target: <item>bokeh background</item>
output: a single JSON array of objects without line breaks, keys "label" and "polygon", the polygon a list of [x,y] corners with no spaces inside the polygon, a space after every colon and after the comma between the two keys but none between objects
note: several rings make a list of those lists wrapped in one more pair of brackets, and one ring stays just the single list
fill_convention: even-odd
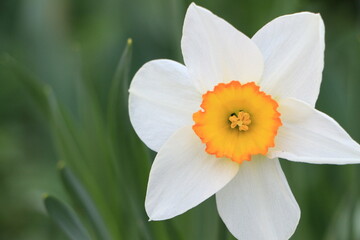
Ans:
[{"label": "bokeh background", "polygon": [[[143,205],[148,174],[154,155],[137,139],[128,122],[126,84],[140,66],[151,59],[168,58],[182,62],[180,47],[182,24],[186,9],[191,1],[183,0],[30,0],[0,0],[0,229],[0,239],[8,240],[49,239],[68,239],[57,223],[57,212],[50,218],[44,206],[43,192],[47,193],[73,209],[92,239],[198,240],[233,239],[217,215],[215,202],[212,198],[183,215],[164,222],[148,222]],[[360,0],[203,0],[196,3],[209,9],[229,22],[250,37],[267,22],[280,15],[302,11],[320,12],[324,20],[326,29],[325,66],[320,96],[316,107],[334,118],[360,143]],[[336,240],[360,239],[360,165],[337,166],[295,163],[280,161],[302,212],[300,223],[292,239]],[[128,38],[132,38],[133,44],[129,46]]]}]

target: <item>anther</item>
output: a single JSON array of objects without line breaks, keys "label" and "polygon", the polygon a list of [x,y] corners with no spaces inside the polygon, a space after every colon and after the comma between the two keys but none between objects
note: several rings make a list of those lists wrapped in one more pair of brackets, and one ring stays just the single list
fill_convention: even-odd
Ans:
[{"label": "anther", "polygon": [[250,114],[246,112],[242,111],[239,111],[237,115],[236,114],[232,114],[229,118],[231,128],[235,128],[238,127],[239,129],[239,131],[247,131],[249,130],[249,126],[251,123]]}]

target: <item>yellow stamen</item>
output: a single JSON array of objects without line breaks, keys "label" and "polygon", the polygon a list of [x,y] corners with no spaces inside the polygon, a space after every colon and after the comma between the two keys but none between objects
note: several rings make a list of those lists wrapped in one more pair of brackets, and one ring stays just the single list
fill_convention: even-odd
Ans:
[{"label": "yellow stamen", "polygon": [[231,122],[231,128],[239,127],[239,131],[245,131],[249,130],[248,124],[249,126],[251,123],[250,114],[246,112],[242,111],[239,111],[237,116],[235,115],[233,115],[229,117],[229,121]]}]

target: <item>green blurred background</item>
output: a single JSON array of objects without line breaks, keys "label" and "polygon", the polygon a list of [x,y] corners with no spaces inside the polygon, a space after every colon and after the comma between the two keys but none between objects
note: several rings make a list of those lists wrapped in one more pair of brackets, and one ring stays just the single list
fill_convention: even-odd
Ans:
[{"label": "green blurred background", "polygon": [[[182,62],[180,43],[183,18],[190,1],[170,0],[73,0],[0,0],[0,138],[0,239],[8,240],[49,239],[69,239],[46,213],[41,194],[47,192],[74,209],[93,239],[154,239],[196,240],[233,239],[219,219],[213,197],[185,214],[169,221],[148,223],[143,207],[147,179],[154,153],[149,152],[138,140],[129,126],[126,105],[126,85],[119,85],[119,81],[126,81],[126,76],[132,76],[140,66],[151,59],[166,58]],[[360,141],[360,1],[352,0],[207,0],[195,2],[217,14],[249,36],[275,17],[285,14],[302,11],[320,12],[324,20],[326,31],[325,66],[321,91],[317,107],[337,120],[355,140]],[[303,164],[280,161],[302,212],[300,223],[292,239],[325,239],[329,240],[346,239],[360,239],[360,166],[354,165],[340,166]],[[63,185],[66,181],[56,166],[60,159],[73,171],[96,206],[100,220],[106,228],[104,235],[99,234],[87,212],[87,208],[76,202],[77,195]],[[127,49],[118,73],[114,75],[121,55],[129,37],[133,39],[132,50]],[[131,61],[130,70],[125,66]]]}]

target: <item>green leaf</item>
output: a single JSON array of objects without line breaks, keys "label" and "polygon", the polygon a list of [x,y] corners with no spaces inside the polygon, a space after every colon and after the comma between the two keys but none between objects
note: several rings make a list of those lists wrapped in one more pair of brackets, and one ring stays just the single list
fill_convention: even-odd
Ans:
[{"label": "green leaf", "polygon": [[[142,194],[145,190],[141,183],[146,182],[146,178],[150,164],[148,160],[147,151],[143,144],[139,142],[133,131],[128,114],[128,90],[130,83],[129,73],[132,56],[132,39],[129,38],[118,64],[110,86],[107,110],[107,127],[110,138],[109,145],[115,156],[121,156],[113,158],[114,164],[118,170],[117,174],[119,184],[124,190],[125,194],[125,198],[128,202],[129,210],[134,217],[139,220],[136,223],[140,233],[144,239],[153,239],[152,233],[149,225],[145,219],[147,219],[142,204],[138,201],[143,198]],[[127,146],[120,148],[117,146]]]},{"label": "green leaf", "polygon": [[52,196],[44,195],[44,203],[47,211],[49,215],[54,221],[66,234],[70,239],[75,240],[89,240],[91,239],[89,234],[80,220],[76,214],[71,208]]},{"label": "green leaf", "polygon": [[127,109],[128,95],[128,89],[130,80],[129,79],[129,73],[132,55],[132,39],[129,38],[126,45],[122,55],[119,61],[113,78],[111,83],[108,101],[107,115],[109,128],[114,132],[119,131],[119,123],[127,121],[122,120],[123,113],[121,116],[121,110],[123,111]]},{"label": "green leaf", "polygon": [[72,171],[64,166],[63,162],[59,162],[59,167],[61,178],[66,188],[77,204],[84,208],[85,212],[91,223],[93,227],[98,238],[103,240],[107,240],[111,239],[110,235],[103,220],[103,219],[90,196],[83,186],[77,178],[72,172]]}]

